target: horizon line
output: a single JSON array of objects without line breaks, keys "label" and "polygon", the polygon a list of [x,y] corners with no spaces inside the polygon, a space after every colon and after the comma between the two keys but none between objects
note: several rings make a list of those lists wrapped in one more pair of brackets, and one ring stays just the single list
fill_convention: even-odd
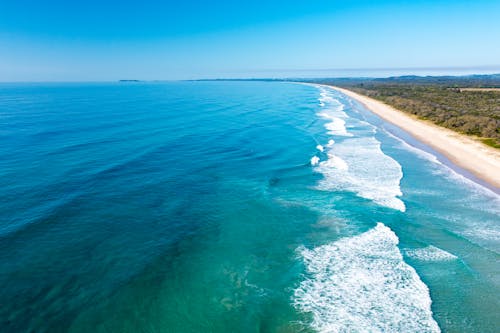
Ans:
[{"label": "horizon line", "polygon": [[[120,83],[149,82],[172,82],[195,81],[228,80],[238,80],[242,81],[249,80],[296,80],[305,79],[309,80],[314,79],[367,79],[390,78],[396,78],[409,76],[422,77],[463,77],[479,75],[489,76],[496,75],[500,75],[500,64],[498,67],[498,72],[486,73],[455,74],[449,75],[442,74],[436,75],[424,75],[408,74],[384,76],[336,76],[301,77],[300,76],[266,77],[220,77],[202,78],[180,79],[117,79],[95,80],[56,80],[52,81],[48,80],[36,80],[28,81],[24,80],[14,81],[0,81],[0,84],[17,83],[112,83],[116,82]],[[368,68],[336,69],[339,71],[359,71],[378,70],[382,71],[387,70],[409,70],[413,69],[428,70],[446,69],[450,70],[457,69],[475,69],[486,68],[486,66],[479,66],[477,67],[425,67],[413,68],[409,67],[405,68],[374,68],[370,69]],[[289,70],[292,71],[309,71],[307,70]],[[323,71],[318,69],[310,71]]]}]

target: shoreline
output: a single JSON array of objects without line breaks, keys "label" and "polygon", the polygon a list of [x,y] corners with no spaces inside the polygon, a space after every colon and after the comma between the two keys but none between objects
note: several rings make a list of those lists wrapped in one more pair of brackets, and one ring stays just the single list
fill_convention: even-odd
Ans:
[{"label": "shoreline", "polygon": [[493,148],[487,146],[467,136],[425,121],[417,119],[382,102],[346,89],[334,86],[324,85],[338,91],[352,98],[362,104],[369,111],[375,114],[404,131],[419,141],[431,147],[448,159],[453,163],[494,188],[496,193],[500,193],[500,152]]}]

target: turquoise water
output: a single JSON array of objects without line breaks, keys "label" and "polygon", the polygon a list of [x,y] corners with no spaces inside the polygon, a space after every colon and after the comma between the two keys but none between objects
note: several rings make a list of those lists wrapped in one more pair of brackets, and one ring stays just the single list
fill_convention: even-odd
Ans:
[{"label": "turquoise water", "polygon": [[500,284],[500,196],[451,170],[442,158],[363,109],[358,103],[330,89],[311,85],[270,82],[179,82],[175,83],[57,84],[1,84],[0,89],[0,322],[1,332],[460,332],[496,332],[500,324],[498,315]]}]

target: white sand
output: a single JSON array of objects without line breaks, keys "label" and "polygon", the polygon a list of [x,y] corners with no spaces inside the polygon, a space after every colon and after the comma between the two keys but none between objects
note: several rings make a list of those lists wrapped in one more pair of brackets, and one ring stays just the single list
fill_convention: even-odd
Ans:
[{"label": "white sand", "polygon": [[488,146],[471,138],[453,131],[413,117],[394,108],[382,102],[339,87],[332,87],[335,89],[362,103],[365,107],[385,120],[390,122],[407,132],[420,141],[430,146],[440,152],[457,165],[467,170],[479,178],[500,189],[500,150]]}]

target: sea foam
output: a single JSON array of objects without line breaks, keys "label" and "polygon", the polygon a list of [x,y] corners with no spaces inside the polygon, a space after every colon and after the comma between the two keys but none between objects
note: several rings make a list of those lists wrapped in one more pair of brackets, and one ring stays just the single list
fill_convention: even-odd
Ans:
[{"label": "sea foam", "polygon": [[349,117],[344,111],[344,106],[339,100],[334,98],[329,91],[321,87],[320,90],[320,96],[319,100],[322,111],[318,113],[319,116],[329,121],[329,122],[324,125],[330,135],[343,136],[352,136],[352,134],[347,131],[345,119]]},{"label": "sea foam", "polygon": [[[322,173],[324,178],[318,185],[318,189],[330,191],[351,191],[361,197],[372,200],[378,204],[402,211],[406,210],[404,203],[398,197],[402,195],[400,188],[400,181],[403,175],[401,167],[399,163],[381,151],[380,142],[373,136],[375,132],[375,127],[365,122],[351,118],[344,111],[344,104],[334,97],[334,92],[319,86],[320,92],[319,102],[323,109],[317,115],[329,121],[325,125],[329,135],[345,137],[337,143],[331,138],[325,148],[328,155],[328,160],[317,163],[316,171]],[[347,131],[346,121],[358,127],[357,137]]]},{"label": "sea foam", "polygon": [[394,232],[380,222],[376,227],[360,235],[348,238],[344,238],[330,244],[317,247],[313,249],[300,248],[299,252],[305,263],[308,275],[294,292],[294,305],[300,310],[312,314],[312,327],[320,332],[440,332],[439,327],[432,316],[430,295],[428,289],[412,267],[405,263],[397,245],[399,241]]},{"label": "sea foam", "polygon": [[447,261],[456,260],[457,258],[456,256],[446,251],[431,245],[423,248],[412,249],[408,249],[404,251],[407,256],[413,259],[423,261]]},{"label": "sea foam", "polygon": [[325,124],[325,128],[328,130],[328,134],[332,135],[343,136],[352,136],[352,134],[348,133],[345,125],[345,121],[339,118],[331,117],[327,117],[331,120],[330,121],[329,123]]},{"label": "sea foam", "polygon": [[317,189],[330,191],[341,190],[354,192],[361,197],[372,200],[378,204],[402,211],[406,209],[404,203],[397,197],[402,195],[400,188],[400,181],[403,175],[400,164],[396,161],[383,153],[380,147],[380,142],[373,137],[367,137],[363,138],[355,138],[347,139],[328,148],[328,160],[319,163],[315,170],[321,173],[324,177],[318,184]]}]

